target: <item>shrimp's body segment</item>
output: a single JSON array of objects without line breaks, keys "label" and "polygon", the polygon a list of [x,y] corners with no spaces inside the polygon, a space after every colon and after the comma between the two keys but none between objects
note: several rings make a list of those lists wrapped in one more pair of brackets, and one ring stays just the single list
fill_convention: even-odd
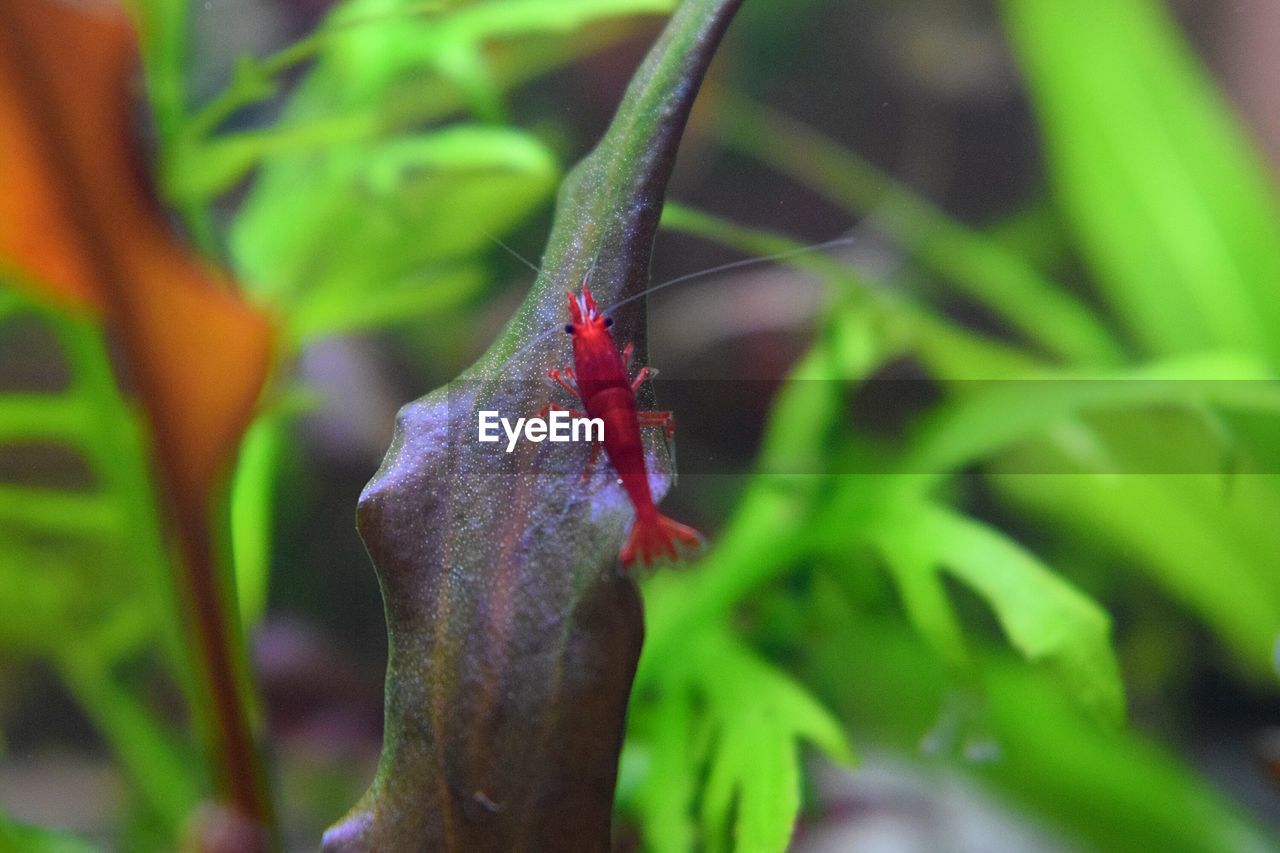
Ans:
[{"label": "shrimp's body segment", "polygon": [[600,314],[584,281],[581,297],[568,293],[572,322],[564,328],[572,337],[573,367],[551,372],[550,378],[575,394],[580,400],[587,416],[600,419],[604,424],[604,449],[635,509],[635,520],[629,536],[620,553],[621,563],[628,567],[635,561],[648,565],[661,558],[677,559],[677,544],[689,548],[700,547],[703,540],[695,530],[661,515],[655,506],[649,486],[640,431],[641,425],[662,426],[668,439],[674,434],[674,420],[670,412],[639,412],[636,407],[635,392],[641,383],[652,376],[650,368],[642,368],[634,380],[627,378],[632,346],[620,352],[609,329],[613,322]]}]

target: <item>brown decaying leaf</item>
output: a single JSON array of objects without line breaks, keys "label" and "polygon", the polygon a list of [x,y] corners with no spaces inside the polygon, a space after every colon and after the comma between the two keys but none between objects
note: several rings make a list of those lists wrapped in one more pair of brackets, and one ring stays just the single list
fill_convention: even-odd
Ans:
[{"label": "brown decaying leaf", "polygon": [[133,141],[130,83],[137,54],[136,38],[123,12],[113,4],[72,4],[51,0],[0,0],[0,216],[0,271],[41,298],[69,310],[99,313],[120,345],[124,368],[147,414],[159,477],[182,557],[184,594],[191,609],[202,661],[197,667],[214,708],[205,709],[215,721],[214,762],[221,762],[222,793],[255,819],[264,817],[262,786],[254,767],[252,741],[241,707],[233,627],[210,545],[211,496],[248,421],[267,374],[271,352],[271,323],[257,310],[238,298],[225,280],[181,244],[146,189]]}]

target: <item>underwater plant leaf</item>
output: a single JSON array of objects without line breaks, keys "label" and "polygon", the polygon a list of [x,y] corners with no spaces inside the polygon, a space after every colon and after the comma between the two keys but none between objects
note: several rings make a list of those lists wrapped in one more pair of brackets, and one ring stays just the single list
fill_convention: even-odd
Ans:
[{"label": "underwater plant leaf", "polygon": [[[718,848],[705,842],[716,838],[722,848],[733,835],[745,840],[738,849],[780,849],[790,835],[798,805],[797,732],[808,732],[814,743],[839,760],[849,760],[848,747],[838,725],[792,681],[720,631],[731,607],[788,567],[806,550],[812,525],[830,483],[826,477],[757,474],[713,550],[703,557],[696,572],[658,574],[645,584],[648,637],[637,678],[628,742],[647,761],[642,780],[630,791],[620,792],[620,805],[641,823],[647,849],[680,851]],[[844,424],[840,377],[853,386],[896,353],[896,337],[877,325],[866,308],[843,306],[832,313],[827,330],[794,368],[771,411],[760,462],[761,471],[812,471],[821,449]],[[704,776],[711,750],[717,757],[715,800],[698,820],[697,802],[709,793]],[[736,757],[740,740],[768,742],[764,772],[748,757]],[[845,515],[840,526],[857,530],[863,520]],[[735,727],[728,740],[715,740],[720,725]],[[725,667],[725,646],[743,665]],[[747,247],[758,253],[777,250],[767,242]],[[740,802],[736,829],[727,817]],[[761,697],[756,689],[761,684],[778,688]],[[718,713],[707,706],[711,695],[718,696]],[[738,713],[744,725],[735,728]]]},{"label": "underwater plant leaf", "polygon": [[[449,111],[426,109],[418,119],[362,117],[361,110],[392,110],[416,72],[456,69],[460,56],[473,57],[491,39],[545,32],[565,33],[599,18],[670,11],[674,0],[505,0],[450,9],[423,7],[421,3],[346,3],[310,38],[317,47],[315,65],[291,97],[284,126],[257,132],[255,140],[219,139],[193,144],[193,150],[208,152],[174,173],[182,196],[207,196],[210,190],[193,182],[213,182],[224,189],[231,183],[220,172],[244,173],[263,150],[270,150],[232,227],[231,244],[238,268],[257,293],[278,306],[294,343],[329,334],[412,321],[473,294],[485,280],[469,261],[493,247],[487,234],[505,234],[548,201],[560,176],[560,166],[545,145],[526,132],[511,127],[462,123],[422,132],[418,126]],[[323,128],[312,144],[289,145],[290,126],[317,116],[338,116],[329,124],[363,129],[358,133],[334,136]],[[412,96],[414,103],[440,95],[419,77]]]},{"label": "underwater plant leaf", "polygon": [[88,533],[103,534],[121,529],[122,518],[115,503],[101,496],[47,488],[6,485],[0,484],[0,521],[6,525],[52,533]]},{"label": "underwater plant leaf", "polygon": [[271,414],[259,418],[248,429],[239,455],[230,490],[231,544],[236,582],[235,586],[240,616],[246,630],[256,625],[265,612],[268,589],[274,533],[273,529],[277,467],[287,436],[283,415]]},{"label": "underwater plant leaf", "polygon": [[10,393],[3,396],[3,404],[0,408],[0,442],[13,443],[37,440],[45,440],[74,445],[82,441],[89,407],[84,400],[70,395],[34,393]]},{"label": "underwater plant leaf", "polygon": [[[1270,673],[1273,641],[1280,627],[1280,588],[1271,569],[1278,555],[1268,520],[1280,509],[1269,441],[1233,446],[1212,437],[1198,442],[1181,433],[1169,433],[1169,406],[1186,417],[1248,414],[1273,419],[1280,407],[1274,371],[1256,357],[1227,352],[1173,356],[1130,369],[1103,374],[1061,373],[1027,381],[974,383],[961,398],[937,408],[913,438],[901,469],[918,476],[910,488],[925,490],[952,473],[979,462],[990,467],[999,490],[1022,507],[1053,521],[1052,530],[1071,530],[1109,548],[1208,621],[1254,675]],[[1249,459],[1258,454],[1265,461],[1251,468]],[[1235,474],[1237,455],[1246,464]]]},{"label": "underwater plant leaf", "polygon": [[695,850],[697,836],[694,805],[698,794],[698,783],[705,761],[705,750],[690,742],[697,738],[694,698],[685,678],[665,678],[655,701],[634,703],[629,711],[628,749],[636,750],[638,741],[643,751],[642,778],[632,791],[624,791],[620,784],[618,794],[621,807],[629,810],[640,824],[649,849],[682,853]]},{"label": "underwater plant leaf", "polygon": [[1053,188],[1106,300],[1136,339],[1154,355],[1230,346],[1280,361],[1280,295],[1273,283],[1280,279],[1280,207],[1270,173],[1167,10],[1156,0],[1050,0],[1003,0],[1003,15],[1038,117]]},{"label": "underwater plant leaf", "polygon": [[[101,329],[93,322],[50,309],[10,289],[20,310],[15,322],[44,324],[67,362],[67,387],[36,393],[0,394],[0,440],[5,450],[33,443],[67,448],[85,464],[88,482],[72,488],[0,483],[0,649],[43,661],[57,672],[65,687],[111,751],[143,810],[172,836],[193,809],[206,782],[206,765],[191,761],[190,748],[165,717],[124,686],[125,674],[155,664],[158,651],[165,668],[182,684],[192,680],[179,651],[180,613],[173,595],[169,554],[147,476],[148,457],[141,420],[116,388]],[[36,413],[75,415],[73,421],[54,416],[42,423]]]},{"label": "underwater plant leaf", "polygon": [[239,268],[258,293],[279,306],[295,342],[372,325],[407,322],[473,294],[485,280],[470,260],[491,246],[488,234],[507,232],[550,198],[560,167],[543,144],[517,129],[461,124],[425,133],[395,137],[370,145],[332,146],[309,155],[280,158],[262,174],[233,225],[232,244]]},{"label": "underwater plant leaf", "polygon": [[458,54],[474,54],[487,41],[526,35],[570,32],[598,19],[641,14],[669,14],[677,0],[495,0],[448,10],[427,10],[428,14],[413,14],[423,6],[415,0],[401,0],[389,4],[383,0],[354,0],[337,8],[328,25],[333,27],[332,41],[325,51],[331,62],[314,76],[316,90],[331,98],[336,92],[350,104],[377,100],[398,80],[417,71],[432,70],[454,79]]},{"label": "underwater plant leaf", "polygon": [[[1050,530],[1070,530],[1114,551],[1125,563],[1148,575],[1209,623],[1255,677],[1270,674],[1272,649],[1280,624],[1280,587],[1271,568],[1278,556],[1267,518],[1280,511],[1270,443],[1264,436],[1261,445],[1209,439],[1197,442],[1167,432],[1170,410],[1198,417],[1253,415],[1272,422],[1280,407],[1275,371],[1256,355],[1220,352],[1170,356],[1144,365],[1104,373],[1072,371],[1041,372],[1008,381],[955,383],[960,396],[934,409],[911,439],[899,469],[913,477],[903,485],[921,494],[971,464],[988,466],[999,491],[1023,509],[1053,521]],[[1127,435],[1114,432],[1126,418],[1134,421]],[[1254,455],[1264,458],[1260,466],[1249,467]]]},{"label": "underwater plant leaf", "polygon": [[1089,412],[1176,404],[1190,408],[1208,407],[1273,414],[1280,412],[1280,389],[1273,380],[1276,372],[1254,356],[1232,352],[1210,352],[1174,356],[1126,369],[1105,372],[1041,371],[1005,381],[963,383],[965,394],[934,411],[912,439],[899,468],[905,473],[923,475],[922,483],[931,483],[1050,429],[1054,425]]},{"label": "underwater plant leaf", "polygon": [[[589,22],[638,14],[670,12],[675,0],[571,0],[561,3],[533,0],[455,5],[452,11],[411,0],[403,0],[399,9],[365,9],[357,16],[350,5],[341,5],[322,27],[267,59],[242,58],[228,87],[187,121],[166,152],[165,184],[168,195],[187,205],[199,205],[228,190],[257,167],[269,173],[298,154],[313,154],[331,146],[375,143],[381,138],[429,125],[467,108],[478,118],[492,122],[506,110],[500,99],[504,92],[627,37],[629,27],[582,27]],[[287,118],[270,127],[214,133],[237,110],[274,96],[280,86],[278,76],[308,60],[315,63],[291,98]],[[489,37],[509,36],[497,50],[487,50]],[[169,66],[173,65],[172,51],[157,51]],[[546,32],[560,38],[516,38]],[[159,96],[152,98],[157,112],[165,108]],[[164,74],[157,60],[152,82]],[[169,86],[152,85],[172,97]]]},{"label": "underwater plant leaf", "polygon": [[[789,844],[801,803],[801,740],[813,743],[834,759],[849,764],[853,759],[839,722],[800,685],[762,661],[730,637],[713,635],[697,640],[701,666],[700,687],[712,704],[718,726],[704,790],[701,817],[709,850],[784,851]],[[732,835],[726,832],[732,822]]]},{"label": "underwater plant leaf", "polygon": [[228,282],[184,247],[170,230],[164,214],[141,187],[132,129],[130,74],[138,52],[135,36],[119,7],[106,5],[92,9],[53,0],[3,0],[0,4],[0,122],[7,130],[0,139],[0,171],[8,188],[0,202],[0,268],[35,295],[71,311],[100,314],[120,346],[122,369],[145,409],[163,509],[168,511],[181,557],[180,583],[190,612],[192,653],[200,655],[203,696],[192,704],[208,711],[210,754],[221,763],[220,792],[248,816],[265,820],[265,795],[243,697],[244,683],[235,632],[226,615],[228,602],[211,532],[214,490],[226,468],[263,385],[270,363],[272,331],[267,319],[233,292]]},{"label": "underwater plant leaf", "polygon": [[[809,470],[845,419],[835,375],[855,385],[896,353],[896,342],[868,321],[867,311],[839,311],[832,319],[830,333],[821,337],[795,366],[772,406],[761,453],[761,469],[783,472],[775,477],[764,472],[754,477],[713,548],[701,558],[697,572],[659,574],[645,584],[647,639],[636,680],[641,686],[654,682],[664,670],[685,657],[685,638],[725,619],[737,603],[781,572],[812,545],[807,538],[830,484],[827,477],[791,476],[784,472]],[[871,515],[864,511],[863,518],[842,517],[841,528],[854,530]],[[843,341],[857,339],[857,346],[845,348]]]},{"label": "underwater plant leaf", "polygon": [[1059,473],[1031,478],[1024,473],[1026,463],[1018,454],[1000,459],[991,468],[990,480],[1003,499],[1064,536],[1085,537],[1103,552],[1153,579],[1164,591],[1211,627],[1215,638],[1231,650],[1242,671],[1265,685],[1275,679],[1275,640],[1280,634],[1280,582],[1274,571],[1280,552],[1274,533],[1274,521],[1280,514],[1276,474],[1181,471],[1114,475],[1110,465],[1123,465],[1152,451],[1177,454],[1177,436],[1154,435],[1149,425],[1126,434],[1105,427],[1100,436],[1115,462],[1091,470],[1044,442],[1025,449],[1036,456],[1033,464],[1057,466]]},{"label": "underwater plant leaf", "polygon": [[972,667],[972,661],[959,620],[938,570],[935,543],[918,537],[909,517],[908,523],[880,526],[871,534],[879,555],[889,569],[910,622],[930,644],[936,653],[955,670],[962,671]]},{"label": "underwater plant leaf", "polygon": [[[1113,723],[1123,720],[1125,703],[1118,665],[1111,644],[1110,619],[1106,611],[1045,566],[1035,555],[991,527],[936,504],[918,503],[897,509],[879,532],[881,548],[892,564],[891,553],[910,553],[911,547],[928,549],[929,559],[907,568],[927,572],[946,571],[979,594],[993,609],[1011,644],[1026,658],[1046,668],[1068,694],[1102,720]],[[920,626],[931,641],[940,633],[929,621]]]},{"label": "underwater plant leaf", "polygon": [[[357,524],[378,572],[388,620],[389,646],[384,747],[377,776],[366,796],[325,835],[326,850],[608,849],[614,786],[627,701],[644,631],[638,590],[618,566],[618,549],[631,516],[630,504],[604,464],[585,482],[586,447],[524,443],[513,453],[475,441],[477,409],[523,418],[547,404],[546,372],[567,362],[564,290],[577,287],[588,273],[601,305],[643,291],[666,184],[694,95],[738,0],[689,0],[678,9],[636,74],[603,141],[565,178],[541,273],[526,301],[485,355],[453,383],[402,409],[390,452],[360,499]],[[637,302],[616,313],[615,335],[644,355],[643,304]],[[656,494],[661,495],[670,479],[668,462],[655,435],[647,457]]]},{"label": "underwater plant leaf", "polygon": [[100,848],[88,841],[70,833],[46,828],[33,826],[12,820],[0,812],[0,851],[22,851],[22,853],[92,853]]},{"label": "underwater plant leaf", "polygon": [[[1263,826],[1173,752],[1131,727],[1100,726],[1042,672],[1027,667],[992,649],[975,649],[986,698],[982,730],[999,753],[999,760],[955,763],[954,770],[990,786],[1087,849],[1121,853],[1137,849],[1201,853],[1212,851],[1268,851],[1276,849],[1276,832]],[[895,750],[905,760],[918,760],[921,735],[936,724],[937,709],[954,685],[932,650],[907,626],[826,596],[809,611],[815,636],[827,638],[808,651],[814,658],[805,678],[864,739]],[[849,655],[849,649],[875,649],[875,654]]]},{"label": "underwater plant leaf", "polygon": [[854,759],[839,722],[801,685],[716,625],[685,639],[683,659],[664,669],[633,705],[632,741],[645,749],[644,777],[620,802],[639,821],[647,849],[664,851],[721,850],[782,851],[791,837],[801,805],[802,743],[812,744],[834,761],[850,764]]}]

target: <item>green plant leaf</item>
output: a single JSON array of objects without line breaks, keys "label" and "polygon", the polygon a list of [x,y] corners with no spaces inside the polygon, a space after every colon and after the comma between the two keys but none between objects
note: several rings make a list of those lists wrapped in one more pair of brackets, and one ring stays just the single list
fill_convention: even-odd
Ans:
[{"label": "green plant leaf", "polygon": [[931,483],[1085,412],[1172,404],[1199,409],[1217,407],[1265,413],[1280,413],[1280,389],[1272,380],[1275,372],[1252,356],[1223,352],[1172,357],[1135,368],[1106,372],[1061,371],[1030,373],[1005,381],[957,383],[958,400],[935,411],[914,437],[899,467],[903,473],[921,475]]},{"label": "green plant leaf", "polygon": [[[884,557],[909,575],[902,581],[908,589],[920,582],[914,575],[920,572],[946,571],[979,594],[992,607],[1011,644],[1026,658],[1047,668],[1065,692],[1102,720],[1116,724],[1124,718],[1124,692],[1110,637],[1110,620],[1106,612],[1052,571],[1027,550],[986,525],[936,504],[914,503],[895,509],[874,535]],[[916,624],[932,640],[942,637],[943,653],[956,654],[954,628],[946,623],[947,611],[936,605],[933,609],[914,608],[912,615],[930,614]],[[920,554],[916,562],[903,566],[904,554]]]},{"label": "green plant leaf", "polygon": [[199,797],[204,766],[192,761],[168,724],[123,686],[121,672],[158,658],[179,681],[187,678],[178,646],[177,610],[167,553],[149,479],[145,444],[137,415],[118,394],[101,330],[86,320],[56,314],[16,296],[13,315],[48,327],[67,361],[71,380],[66,388],[37,393],[0,393],[0,444],[12,449],[31,444],[59,445],[77,454],[87,467],[92,482],[76,490],[0,482],[0,650],[21,653],[49,663],[113,753],[147,813],[171,838]]},{"label": "green plant leaf", "polygon": [[[1026,449],[1036,457],[1030,464],[1056,466],[1061,473],[1033,477],[1020,472],[1029,464],[1018,454],[993,465],[992,481],[1000,495],[1020,510],[1044,521],[1047,528],[1064,537],[1085,537],[1100,553],[1149,576],[1169,595],[1196,614],[1233,653],[1243,669],[1264,684],[1274,684],[1274,644],[1280,633],[1280,586],[1273,568],[1280,557],[1274,535],[1274,520],[1280,512],[1275,474],[1239,474],[1229,478],[1217,473],[1157,473],[1116,475],[1106,467],[1069,473],[1074,462],[1049,445],[1041,444]],[[1170,441],[1146,428],[1126,435],[1104,430],[1102,445],[1122,465],[1138,451],[1169,447]]]},{"label": "green plant leaf", "polygon": [[327,65],[314,78],[323,81],[322,89],[357,102],[375,100],[397,80],[421,71],[442,71],[450,78],[459,51],[475,52],[486,41],[542,33],[550,34],[571,32],[597,19],[639,14],[667,14],[676,6],[675,0],[495,0],[461,7],[446,13],[415,14],[422,6],[414,0],[356,0],[343,4],[331,18],[331,44],[326,46]]},{"label": "green plant leaf", "polygon": [[697,828],[695,810],[699,779],[706,760],[706,750],[697,748],[699,737],[694,696],[684,678],[665,679],[655,701],[634,701],[629,712],[630,728],[627,747],[634,751],[638,740],[645,755],[642,779],[633,792],[619,791],[619,799],[623,808],[632,812],[641,824],[646,844],[652,850],[679,853],[696,850]]},{"label": "green plant leaf", "polygon": [[[853,759],[839,723],[798,684],[764,663],[730,638],[713,634],[690,642],[701,662],[701,688],[709,700],[717,727],[703,797],[701,817],[709,850],[783,851],[787,848],[801,804],[800,740],[810,741],[839,762],[851,763]],[[732,845],[725,832],[733,815]]]},{"label": "green plant leaf", "polygon": [[1280,362],[1280,295],[1273,283],[1280,279],[1280,212],[1269,173],[1161,3],[1150,0],[1048,0],[1005,0],[1001,6],[1038,115],[1054,189],[1107,301],[1138,340],[1153,353],[1167,354],[1231,346]]},{"label": "green plant leaf", "polygon": [[[1000,754],[999,761],[957,763],[953,770],[988,785],[1088,849],[1122,853],[1136,849],[1197,853],[1275,850],[1277,838],[1178,758],[1133,728],[1100,726],[1043,674],[1010,661],[1005,654],[977,646],[975,651],[986,697],[986,728]],[[824,638],[806,651],[813,659],[805,678],[859,734],[861,740],[895,748],[907,761],[918,755],[921,734],[933,724],[951,682],[932,650],[900,623],[841,602],[828,591],[807,612],[814,623],[812,636]],[[849,655],[849,649],[875,649],[875,654]]]},{"label": "green plant leaf", "polygon": [[97,535],[119,533],[123,525],[123,517],[116,502],[109,498],[94,494],[86,494],[43,488],[0,485],[0,520],[6,524],[47,533],[79,533]]},{"label": "green plant leaf", "polygon": [[0,851],[16,853],[91,853],[99,849],[89,842],[70,833],[28,825],[11,820],[0,813]]},{"label": "green plant leaf", "polygon": [[871,534],[879,555],[889,568],[910,621],[943,660],[958,672],[970,668],[972,663],[963,633],[939,571],[937,542],[919,537],[912,511],[906,511],[901,522],[882,525]]},{"label": "green plant leaf", "polygon": [[[834,760],[850,764],[854,759],[838,721],[801,686],[716,625],[686,639],[683,659],[663,671],[656,684],[635,701],[633,735],[646,745],[650,760],[644,780],[622,804],[639,818],[647,849],[664,851],[721,850],[781,851],[787,848],[801,807],[802,743],[810,743]],[[706,777],[699,793],[694,781]]]},{"label": "green plant leaf", "polygon": [[249,428],[241,447],[232,481],[230,499],[230,528],[236,591],[240,617],[247,631],[257,624],[265,611],[271,567],[276,478],[278,459],[287,436],[287,428],[280,415],[267,415],[256,420]]},{"label": "green plant leaf", "polygon": [[489,248],[489,233],[508,231],[549,197],[559,172],[548,149],[525,133],[510,128],[458,125],[427,133],[387,140],[377,145],[332,148],[308,157],[281,158],[260,178],[233,228],[233,247],[244,276],[259,292],[283,306],[295,341],[371,325],[410,320],[429,310],[439,310],[473,293],[484,280],[467,260]]},{"label": "green plant leaf", "polygon": [[[283,155],[316,154],[329,147],[376,143],[380,138],[441,119],[465,104],[476,116],[492,123],[503,113],[502,91],[608,42],[587,33],[549,48],[544,42],[527,47],[515,42],[504,46],[505,62],[493,62],[484,48],[489,41],[542,34],[567,34],[592,21],[636,14],[669,12],[675,0],[503,0],[474,4],[403,0],[354,0],[340,5],[320,28],[268,58],[242,57],[229,86],[192,116],[174,122],[181,77],[173,48],[155,51],[158,61],[149,63],[154,105],[178,131],[167,135],[164,183],[168,194],[186,205],[203,233],[209,220],[200,207],[244,178],[257,165],[274,172]],[[291,97],[286,119],[273,128],[210,135],[234,113],[275,94],[282,73],[312,59],[315,63]],[[145,18],[162,20],[162,31],[173,33],[175,17],[148,12]]]},{"label": "green plant leaf", "polygon": [[[839,377],[853,387],[898,352],[899,341],[875,325],[875,317],[856,309],[833,311],[829,329],[793,369],[772,408],[760,457],[762,473],[754,476],[714,547],[693,572],[657,575],[645,585],[647,639],[636,682],[646,684],[684,655],[684,639],[727,617],[733,607],[762,585],[790,568],[793,560],[814,546],[808,536],[821,509],[826,505],[832,485],[830,476],[788,473],[820,470],[823,451],[835,441],[845,424]],[[859,516],[851,512],[841,518],[840,529],[856,531],[874,515],[865,508]]]}]

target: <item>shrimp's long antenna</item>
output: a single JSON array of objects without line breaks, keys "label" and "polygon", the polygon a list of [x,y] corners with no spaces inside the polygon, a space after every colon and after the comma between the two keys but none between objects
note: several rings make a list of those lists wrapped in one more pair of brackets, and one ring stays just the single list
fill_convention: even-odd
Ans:
[{"label": "shrimp's long antenna", "polygon": [[[841,245],[849,245],[855,242],[853,237],[845,236],[820,243],[788,250],[770,255],[741,259],[699,271],[682,275],[655,285],[602,309],[597,312],[605,316],[620,307],[664,288],[699,278],[730,270],[773,262],[809,252],[819,251]],[[552,327],[536,335],[516,350],[512,357],[518,357],[536,345],[560,331],[560,327]],[[542,271],[517,254],[495,237],[488,235],[496,242],[542,275]],[[592,263],[591,272],[595,267],[595,262]]]},{"label": "shrimp's long antenna", "polygon": [[849,245],[854,242],[854,238],[846,236],[816,244],[792,249],[774,254],[737,260],[692,273],[685,274],[649,287],[642,291],[599,310],[601,314],[607,314],[622,306],[660,290],[681,283],[730,270],[782,260],[800,254],[822,250],[842,245]]},{"label": "shrimp's long antenna", "polygon": [[483,234],[513,257],[518,260],[539,276],[543,276],[545,273],[540,267],[529,260],[509,245],[493,234],[483,229],[480,229]]}]

